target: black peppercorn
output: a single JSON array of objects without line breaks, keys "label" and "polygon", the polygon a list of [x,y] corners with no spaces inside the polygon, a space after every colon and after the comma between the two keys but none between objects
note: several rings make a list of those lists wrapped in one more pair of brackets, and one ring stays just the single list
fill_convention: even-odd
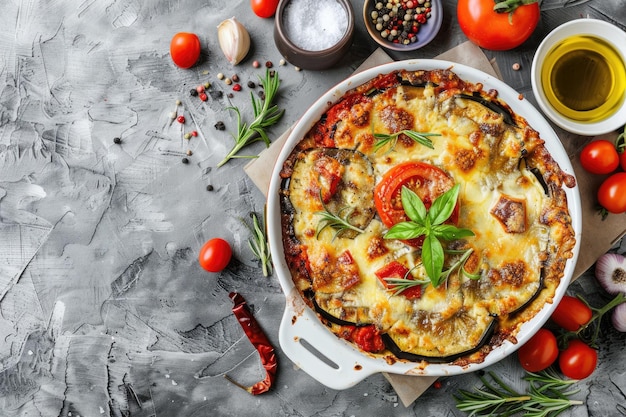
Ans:
[{"label": "black peppercorn", "polygon": [[210,184],[206,186],[206,190],[209,191],[213,191],[214,189],[214,187]]},{"label": "black peppercorn", "polygon": [[209,92],[210,97],[215,100],[222,98],[223,96],[223,91],[219,90],[212,90],[210,91]]},{"label": "black peppercorn", "polygon": [[182,157],[182,162],[183,164],[187,164],[189,163],[189,159],[184,157],[183,159]]},{"label": "black peppercorn", "polygon": [[119,137],[115,137],[113,140],[114,143],[116,144],[120,144],[121,142],[121,138]]},{"label": "black peppercorn", "polygon": [[195,89],[191,89],[190,91],[190,95],[196,97],[194,96],[198,96],[198,91]]},{"label": "black peppercorn", "polygon": [[226,127],[224,123],[225,122],[219,121],[214,125],[215,129],[220,130],[225,130]]},{"label": "black peppercorn", "polygon": [[248,81],[247,86],[250,88],[255,88],[256,86],[256,84],[252,81]]}]

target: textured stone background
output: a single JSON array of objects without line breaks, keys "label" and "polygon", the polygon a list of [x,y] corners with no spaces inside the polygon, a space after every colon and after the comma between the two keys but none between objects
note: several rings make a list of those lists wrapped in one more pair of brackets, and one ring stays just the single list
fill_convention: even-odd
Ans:
[{"label": "textured stone background", "polygon": [[[264,196],[242,172],[246,160],[235,160],[218,169],[214,167],[230,147],[236,119],[226,108],[234,104],[250,115],[249,90],[203,103],[188,94],[189,89],[207,81],[227,94],[231,89],[217,80],[217,73],[240,75],[244,85],[264,72],[251,66],[252,60],[280,62],[272,38],[273,20],[254,17],[246,0],[227,1],[209,0],[53,0],[3,0],[0,15],[0,417],[8,416],[297,416],[441,416],[464,415],[455,409],[452,393],[479,383],[475,375],[442,379],[442,389],[430,389],[409,408],[403,407],[387,380],[375,374],[348,391],[331,391],[294,367],[278,348],[280,367],[275,390],[255,398],[224,380],[224,373],[247,385],[263,377],[256,355],[232,315],[228,292],[239,291],[246,297],[275,346],[284,297],[275,277],[264,278],[246,242],[251,235],[239,219],[263,211]],[[321,93],[348,75],[375,49],[360,20],[362,1],[353,1],[358,23],[353,50],[334,69],[325,72],[295,71],[291,65],[275,67],[283,81],[279,101],[288,111],[272,132],[274,138],[290,126]],[[543,20],[528,44],[516,51],[495,54],[508,83],[529,96],[529,70],[533,50],[552,26],[584,14],[625,25],[626,2],[619,0],[584,3],[546,0]],[[626,369],[625,336],[607,329],[600,351],[600,368],[579,386],[586,405],[564,415],[626,416]],[[216,27],[221,20],[235,15],[249,29],[254,43],[248,58],[235,69],[224,59],[217,44]],[[234,247],[234,260],[224,273],[210,275],[199,268],[196,259],[201,243],[214,236],[226,237]],[[186,30],[199,34],[204,48],[201,62],[191,70],[180,70],[171,63],[168,47],[172,34]],[[446,1],[444,26],[433,44],[418,52],[394,58],[432,57],[465,40],[454,18],[454,1]],[[522,372],[513,357],[493,367],[503,378],[517,385]],[[601,298],[589,272],[572,287],[600,304]],[[184,126],[170,120],[173,110],[188,118]],[[510,63],[520,61],[527,72],[512,73]],[[201,134],[187,141],[182,135],[194,128]],[[243,152],[256,155],[263,147],[258,143]],[[189,164],[180,163],[188,149],[194,151]],[[215,121],[225,121],[227,131],[214,130]],[[613,250],[626,253],[626,244],[617,244]],[[113,144],[113,137],[122,137],[122,144]]]}]

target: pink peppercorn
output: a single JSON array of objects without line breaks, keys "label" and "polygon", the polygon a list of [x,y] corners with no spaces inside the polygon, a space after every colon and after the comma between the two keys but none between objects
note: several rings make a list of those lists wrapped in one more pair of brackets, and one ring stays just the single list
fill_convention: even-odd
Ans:
[{"label": "pink peppercorn", "polygon": [[198,132],[195,130],[191,132],[191,134],[193,137],[197,137],[198,136]]},{"label": "pink peppercorn", "polygon": [[240,84],[236,83],[237,84],[234,84],[232,88],[233,88],[234,91],[241,91],[242,88]]},{"label": "pink peppercorn", "polygon": [[182,115],[181,115],[177,117],[177,121],[182,124],[186,123],[185,122],[185,117]]},{"label": "pink peppercorn", "polygon": [[202,85],[200,85],[196,87],[196,91],[199,93],[203,93],[205,91],[205,87]]},{"label": "pink peppercorn", "polygon": [[200,95],[199,93],[199,98],[203,101],[207,101],[208,97],[207,94],[203,93],[201,93]]}]

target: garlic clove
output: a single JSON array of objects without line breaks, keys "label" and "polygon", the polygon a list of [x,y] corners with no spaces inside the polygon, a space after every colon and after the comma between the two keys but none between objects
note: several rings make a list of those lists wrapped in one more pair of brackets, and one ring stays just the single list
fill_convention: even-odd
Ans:
[{"label": "garlic clove", "polygon": [[615,307],[612,313],[612,323],[615,329],[621,332],[626,332],[626,303],[621,303]]},{"label": "garlic clove", "polygon": [[218,36],[218,41],[221,49],[226,58],[231,64],[236,65],[246,57],[250,48],[250,37],[246,28],[238,21],[233,17],[223,21],[217,26]]}]

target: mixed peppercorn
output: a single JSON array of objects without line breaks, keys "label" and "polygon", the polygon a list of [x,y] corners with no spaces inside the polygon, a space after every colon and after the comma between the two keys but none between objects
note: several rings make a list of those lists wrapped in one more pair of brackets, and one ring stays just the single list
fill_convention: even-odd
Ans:
[{"label": "mixed peppercorn", "polygon": [[431,15],[431,5],[430,1],[424,0],[389,0],[375,2],[374,8],[370,13],[370,18],[372,23],[382,38],[386,39],[390,42],[407,45],[414,43],[418,40],[418,33],[422,25],[426,24]]}]

